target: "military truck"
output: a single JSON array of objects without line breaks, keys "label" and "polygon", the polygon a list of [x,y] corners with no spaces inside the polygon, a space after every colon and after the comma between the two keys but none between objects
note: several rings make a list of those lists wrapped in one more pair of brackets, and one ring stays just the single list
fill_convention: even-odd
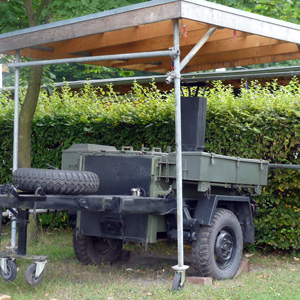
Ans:
[{"label": "military truck", "polygon": [[[76,256],[83,264],[110,262],[117,260],[120,256],[124,242],[154,243],[160,239],[177,239],[176,170],[176,153],[171,151],[164,152],[157,148],[135,150],[130,147],[124,147],[118,151],[114,146],[87,144],[75,144],[63,152],[61,170],[34,169],[17,169],[13,176],[13,186],[2,187],[0,201],[1,207],[14,207],[19,209],[17,217],[25,222],[19,224],[19,255],[26,255],[26,222],[28,218],[28,209],[60,209],[69,211],[70,224],[74,229],[73,243]],[[256,159],[246,159],[215,154],[204,151],[206,107],[206,99],[199,97],[182,98],[182,165],[183,193],[183,236],[185,242],[192,245],[192,259],[195,270],[199,276],[221,279],[232,278],[239,268],[244,243],[254,243],[254,226],[253,219],[256,207],[253,197],[261,192],[261,187],[267,184],[268,161]],[[43,270],[37,275],[35,270],[31,270],[29,284],[34,285],[38,283]],[[7,281],[15,279],[6,275]],[[6,274],[2,270],[2,278]]]},{"label": "military truck", "polygon": [[[175,153],[164,153],[157,149],[136,151],[129,149],[118,150],[112,147],[84,144],[76,144],[63,152],[63,169],[91,171],[99,176],[100,184],[96,194],[101,195],[112,195],[111,201],[115,203],[115,209],[110,208],[102,212],[90,211],[87,204],[86,210],[77,211],[76,218],[71,216],[75,230],[74,237],[74,248],[77,258],[84,263],[93,263],[112,262],[120,256],[123,242],[155,243],[160,238],[177,239],[176,208],[176,192]],[[253,216],[255,212],[255,204],[251,196],[260,192],[260,187],[267,183],[268,165],[267,161],[243,159],[202,152],[183,152],[183,190],[184,208],[183,232],[185,242],[192,244],[193,249],[192,254],[194,267],[199,275],[221,279],[233,277],[239,266],[244,242],[250,243],[254,242],[254,233]]]}]

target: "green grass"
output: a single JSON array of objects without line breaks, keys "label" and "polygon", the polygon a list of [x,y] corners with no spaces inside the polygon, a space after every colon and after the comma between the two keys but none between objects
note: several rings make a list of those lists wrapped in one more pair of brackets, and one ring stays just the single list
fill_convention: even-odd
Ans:
[{"label": "green grass", "polygon": [[[300,299],[300,261],[289,254],[266,255],[255,252],[248,258],[251,264],[250,272],[232,280],[214,281],[212,286],[203,286],[187,283],[182,291],[176,293],[171,290],[172,280],[174,273],[171,268],[176,262],[176,245],[158,244],[149,247],[149,252],[144,253],[143,248],[131,245],[126,247],[134,253],[129,261],[123,260],[112,265],[92,266],[84,266],[76,260],[72,247],[72,233],[57,231],[43,234],[38,245],[28,245],[28,254],[50,255],[45,271],[44,278],[40,285],[36,287],[29,286],[25,283],[24,274],[31,261],[18,259],[18,275],[14,283],[7,283],[2,280],[0,282],[0,293],[10,295],[13,300],[37,299],[54,300],[97,300],[104,299],[108,300],[125,299],[213,299],[219,300],[224,299],[232,300],[249,299]],[[187,261],[189,261],[190,248],[186,246]],[[4,245],[8,243],[8,234],[3,237]],[[193,271],[189,269],[188,274],[193,275]],[[249,253],[243,254],[249,256]]]}]

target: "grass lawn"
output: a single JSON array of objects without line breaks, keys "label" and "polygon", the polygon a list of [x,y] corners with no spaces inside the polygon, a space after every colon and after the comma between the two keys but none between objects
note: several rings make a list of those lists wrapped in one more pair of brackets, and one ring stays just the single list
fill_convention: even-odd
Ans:
[{"label": "grass lawn", "polygon": [[[54,231],[49,233],[44,233],[41,237],[38,245],[28,245],[28,254],[51,255],[45,270],[44,278],[40,285],[33,287],[26,284],[24,277],[25,271],[31,262],[20,258],[17,262],[19,270],[16,280],[11,283],[7,283],[0,279],[0,293],[11,296],[11,300],[36,300],[70,300],[97,300],[104,299],[108,300],[123,299],[212,299],[220,300],[263,299],[300,299],[300,260],[288,254],[265,255],[257,252],[253,253],[243,253],[250,261],[250,273],[244,274],[233,280],[214,281],[212,286],[203,286],[187,283],[182,291],[176,292],[171,290],[174,271],[170,268],[177,263],[176,256],[176,244],[161,243],[150,246],[148,252],[144,252],[144,248],[131,245],[124,247],[131,251],[130,257],[125,253],[121,260],[111,265],[93,266],[84,266],[77,261],[73,252],[71,232]],[[8,242],[9,233],[3,236],[2,250]],[[190,257],[190,248],[186,247],[186,261],[189,265]],[[194,271],[190,268],[187,274],[192,276]]]}]

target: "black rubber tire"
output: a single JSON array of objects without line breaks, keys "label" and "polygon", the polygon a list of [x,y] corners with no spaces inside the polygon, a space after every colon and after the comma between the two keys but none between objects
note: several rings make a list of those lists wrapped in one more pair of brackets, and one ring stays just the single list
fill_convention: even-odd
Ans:
[{"label": "black rubber tire", "polygon": [[77,234],[74,229],[73,234],[73,247],[76,257],[78,260],[80,262],[85,265],[91,264],[92,262],[92,261],[88,254],[87,250],[87,246],[89,237],[84,235],[78,234]]},{"label": "black rubber tire", "polygon": [[176,291],[180,291],[181,290],[184,288],[184,282],[182,286],[181,284],[181,278],[182,274],[178,272],[176,273],[175,273],[172,284],[172,290]]},{"label": "black rubber tire", "polygon": [[99,178],[95,173],[84,171],[55,170],[50,169],[19,168],[15,171],[13,175],[13,184],[19,189],[28,192],[35,192],[37,188],[41,187],[46,194],[63,194],[68,195],[89,194],[93,194],[98,190],[99,186]]},{"label": "black rubber tire", "polygon": [[88,238],[87,247],[87,251],[88,255],[93,263],[97,265],[99,265],[103,263],[110,263],[115,261],[120,257],[122,250],[123,243],[122,240],[116,239],[105,239],[107,238],[89,236]]},{"label": "black rubber tire", "polygon": [[94,264],[99,265],[103,263],[110,263],[117,260],[120,256],[122,251],[122,244],[123,244],[122,240],[114,239],[106,239],[99,237],[88,236],[74,233],[76,232],[74,230],[73,237],[73,248],[76,256],[78,260],[82,263],[86,265],[90,264]]},{"label": "black rubber tire", "polygon": [[236,216],[230,211],[226,209],[217,209],[214,216],[213,221],[211,226],[202,226],[199,230],[197,240],[192,243],[192,258],[193,266],[200,277],[211,277],[214,279],[229,279],[234,277],[240,265],[243,247],[243,236],[240,224]]},{"label": "black rubber tire", "polygon": [[3,280],[7,282],[11,282],[14,281],[17,275],[17,267],[16,263],[11,260],[7,260],[7,271],[6,275],[0,268],[0,273]]},{"label": "black rubber tire", "polygon": [[44,273],[44,271],[41,273],[39,277],[35,277],[36,269],[36,265],[37,264],[33,263],[26,269],[25,274],[25,281],[26,281],[28,285],[32,286],[36,286],[37,285],[42,281]]}]

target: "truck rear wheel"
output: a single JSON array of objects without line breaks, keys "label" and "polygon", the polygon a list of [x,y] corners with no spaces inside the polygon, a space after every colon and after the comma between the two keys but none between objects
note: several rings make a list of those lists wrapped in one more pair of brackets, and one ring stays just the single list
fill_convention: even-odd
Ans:
[{"label": "truck rear wheel", "polygon": [[29,192],[35,192],[37,188],[41,187],[45,193],[50,194],[63,194],[68,195],[89,194],[93,194],[98,190],[99,186],[99,178],[95,173],[84,171],[57,170],[47,169],[20,168],[15,171],[13,175],[13,183],[18,189]]},{"label": "truck rear wheel", "polygon": [[217,209],[211,226],[202,226],[199,230],[197,239],[192,246],[192,259],[194,267],[198,275],[204,277],[211,277],[215,279],[228,279],[234,277],[239,267],[241,259],[243,247],[243,237],[240,224],[236,216],[230,211],[226,209]]},{"label": "truck rear wheel", "polygon": [[89,256],[87,251],[87,247],[88,239],[90,237],[84,235],[78,234],[77,234],[74,229],[73,236],[73,247],[75,254],[77,258],[82,264],[87,265],[92,263],[92,261]]},{"label": "truck rear wheel", "polygon": [[94,237],[90,236],[88,240],[87,249],[88,254],[93,263],[97,264],[98,265],[102,263],[110,263],[117,260],[120,257],[123,243],[122,240],[116,239],[107,239],[100,237]]},{"label": "truck rear wheel", "polygon": [[88,236],[77,234],[74,231],[73,238],[73,246],[75,254],[78,260],[82,263],[87,265],[93,263],[99,265],[103,263],[110,263],[116,260],[120,257],[123,243],[122,240],[116,239],[107,239],[100,237]]}]

